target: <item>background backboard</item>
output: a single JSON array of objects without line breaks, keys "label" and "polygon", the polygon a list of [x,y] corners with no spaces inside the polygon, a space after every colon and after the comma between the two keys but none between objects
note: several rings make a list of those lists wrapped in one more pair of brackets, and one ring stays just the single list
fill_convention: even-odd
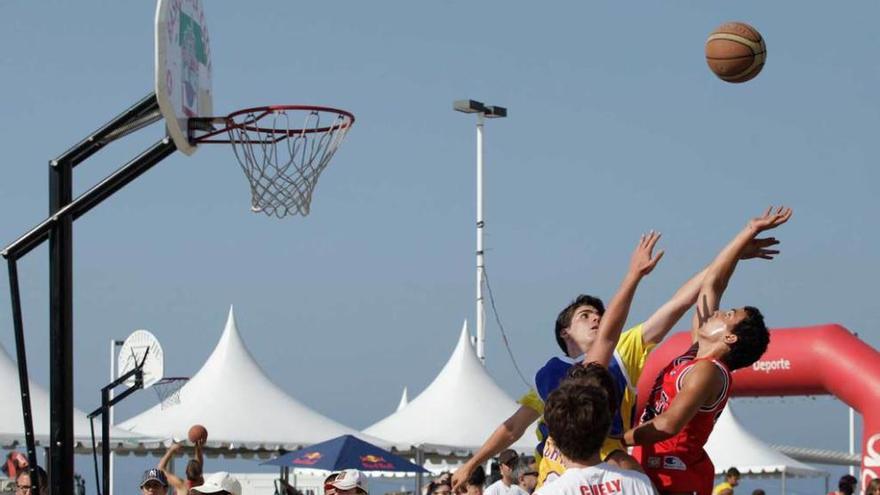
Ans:
[{"label": "background backboard", "polygon": [[192,154],[197,147],[189,142],[187,127],[189,118],[212,116],[212,67],[208,32],[201,0],[158,0],[155,21],[155,90],[160,110],[166,121],[167,131],[181,152]]}]

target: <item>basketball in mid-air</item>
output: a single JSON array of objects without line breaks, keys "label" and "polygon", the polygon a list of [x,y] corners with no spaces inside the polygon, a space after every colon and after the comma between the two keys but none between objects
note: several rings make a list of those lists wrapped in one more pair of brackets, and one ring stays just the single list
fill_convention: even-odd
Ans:
[{"label": "basketball in mid-air", "polygon": [[189,429],[188,434],[188,438],[190,442],[194,443],[204,443],[207,439],[208,433],[205,427],[199,424],[195,424]]},{"label": "basketball in mid-air", "polygon": [[766,46],[760,33],[750,25],[740,22],[729,22],[721,25],[711,33],[706,42],[705,49],[706,60],[711,70],[722,80],[733,83],[739,83],[747,81],[755,77],[763,68],[766,58]]}]

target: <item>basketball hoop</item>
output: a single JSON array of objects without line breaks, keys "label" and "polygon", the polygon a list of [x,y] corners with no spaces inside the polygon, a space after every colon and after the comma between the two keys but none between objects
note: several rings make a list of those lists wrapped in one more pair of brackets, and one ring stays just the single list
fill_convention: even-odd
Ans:
[{"label": "basketball hoop", "polygon": [[234,112],[225,117],[189,118],[190,141],[194,143],[227,143],[232,145],[234,153],[250,184],[252,210],[280,218],[290,215],[308,216],[313,192],[320,175],[344,139],[356,119],[350,112],[327,107],[295,105],[279,105],[250,108]]},{"label": "basketball hoop", "polygon": [[154,389],[160,402],[161,409],[165,409],[180,403],[180,399],[179,394],[181,389],[190,379],[186,377],[166,377],[153,384],[152,388]]}]

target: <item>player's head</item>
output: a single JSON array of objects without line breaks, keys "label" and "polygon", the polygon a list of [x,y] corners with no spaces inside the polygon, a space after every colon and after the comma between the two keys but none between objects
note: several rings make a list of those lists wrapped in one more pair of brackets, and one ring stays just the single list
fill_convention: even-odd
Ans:
[{"label": "player's head", "polygon": [[855,492],[855,488],[857,484],[858,480],[853,476],[848,474],[842,476],[839,481],[838,486],[839,491],[847,495],[851,495]]},{"label": "player's head", "polygon": [[765,324],[763,316],[757,308],[747,306],[739,309],[719,310],[711,315],[698,331],[701,342],[723,345],[723,360],[732,371],[749,366],[758,360],[765,352],[769,343],[769,331]]},{"label": "player's head", "polygon": [[203,473],[202,464],[196,459],[190,459],[187,464],[185,472],[187,479],[192,482],[192,486],[196,486],[200,485],[204,483],[203,477]]},{"label": "player's head", "polygon": [[549,435],[560,452],[571,461],[582,462],[588,461],[597,454],[610,429],[612,416],[610,410],[607,391],[597,386],[586,384],[577,379],[565,379],[549,396],[545,406],[544,419],[549,431]]},{"label": "player's head", "polygon": [[589,346],[595,338],[600,320],[605,311],[604,305],[600,299],[589,295],[580,295],[560,312],[555,323],[555,337],[559,346],[564,353],[569,354],[572,347],[578,351],[571,350],[576,356],[586,351],[585,346]]},{"label": "player's head", "polygon": [[567,373],[566,380],[576,381],[584,385],[595,386],[605,391],[608,399],[609,410],[612,416],[617,412],[620,402],[613,378],[606,368],[600,364],[595,362],[592,362],[570,367]]},{"label": "player's head", "polygon": [[725,479],[727,483],[734,487],[738,485],[738,482],[741,476],[741,474],[737,468],[731,466],[725,473]]}]

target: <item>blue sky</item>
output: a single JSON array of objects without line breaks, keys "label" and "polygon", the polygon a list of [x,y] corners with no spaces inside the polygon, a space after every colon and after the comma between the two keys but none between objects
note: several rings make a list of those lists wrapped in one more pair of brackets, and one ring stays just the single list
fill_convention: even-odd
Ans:
[{"label": "blue sky", "polygon": [[[81,409],[93,409],[108,375],[107,342],[144,327],[156,334],[165,346],[168,374],[191,375],[201,366],[221,331],[229,305],[234,303],[241,332],[269,375],[296,397],[322,413],[351,426],[365,427],[394,410],[404,385],[415,395],[427,385],[449,356],[463,318],[473,319],[474,119],[451,110],[452,100],[470,98],[509,107],[509,117],[486,124],[486,267],[519,365],[530,373],[557,350],[550,330],[557,311],[580,291],[610,298],[640,232],[653,228],[662,231],[666,258],[639,290],[630,321],[644,319],[753,215],[772,203],[793,206],[795,218],[777,232],[784,253],[773,263],[744,263],[727,293],[727,305],[759,305],[775,327],[840,322],[876,348],[880,343],[873,293],[880,271],[878,262],[876,132],[879,122],[876,2],[656,2],[636,7],[612,2],[557,2],[545,5],[504,2],[266,2],[211,2],[206,8],[213,52],[215,109],[220,114],[249,106],[280,103],[322,104],[348,109],[358,117],[354,128],[318,184],[310,216],[279,221],[249,212],[248,186],[228,147],[204,147],[190,158],[177,153],[75,224],[75,401]],[[9,243],[44,218],[47,208],[46,163],[152,90],[153,2],[17,2],[0,3],[0,59],[4,80],[3,179],[0,183],[0,238]],[[748,427],[773,443],[846,449],[846,407],[831,399],[743,400],[740,415]],[[749,21],[763,33],[768,47],[768,64],[757,79],[742,85],[725,84],[710,74],[703,59],[703,40],[714,27],[728,19]],[[41,247],[19,263],[32,377],[47,384],[47,250]],[[156,125],[118,142],[75,169],[78,193],[163,136]],[[489,322],[488,370],[513,397],[523,390],[505,354],[497,328]],[[0,284],[0,345],[14,350],[7,284]],[[121,407],[116,418],[125,418],[152,403],[144,392]],[[122,460],[121,473],[134,473],[150,460]]]}]

